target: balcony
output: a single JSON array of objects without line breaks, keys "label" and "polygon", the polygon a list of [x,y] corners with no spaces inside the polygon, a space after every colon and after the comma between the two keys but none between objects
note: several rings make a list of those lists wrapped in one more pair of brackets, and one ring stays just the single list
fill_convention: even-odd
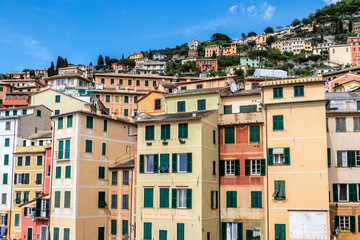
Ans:
[{"label": "balcony", "polygon": [[55,160],[60,161],[66,161],[70,160],[70,151],[68,150],[64,150],[60,151],[55,151]]},{"label": "balcony", "polygon": [[251,112],[249,113],[241,113],[227,114],[223,114],[219,115],[219,125],[223,125],[242,124],[246,124],[263,123],[264,121],[263,117],[261,112]]}]

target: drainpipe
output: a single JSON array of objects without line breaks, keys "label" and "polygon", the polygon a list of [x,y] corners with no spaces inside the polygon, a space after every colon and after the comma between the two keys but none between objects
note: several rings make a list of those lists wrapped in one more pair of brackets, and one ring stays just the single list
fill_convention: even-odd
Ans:
[{"label": "drainpipe", "polygon": [[52,202],[52,182],[54,166],[54,146],[55,126],[55,122],[50,116],[50,120],[51,120],[53,124],[52,135],[51,152],[51,164],[50,179],[49,200],[49,213],[48,230],[48,235],[49,233],[48,239],[52,239],[50,237],[50,227],[51,213],[50,215],[52,208],[51,210]]},{"label": "drainpipe", "polygon": [[133,178],[134,168],[132,168],[131,171],[131,187],[130,191],[131,189],[130,196],[130,227],[128,233],[129,231],[129,240],[133,239],[132,238],[132,214],[133,208],[132,210],[133,204],[133,200],[132,202],[133,194],[133,186],[134,186],[133,182]]},{"label": "drainpipe", "polygon": [[[16,131],[16,123],[18,122],[15,120],[19,118],[14,118],[14,125],[13,140],[12,163],[12,169],[11,176],[14,176],[15,160],[16,142],[16,135],[15,137]],[[10,240],[11,224],[12,209],[13,201],[13,194],[14,180],[13,178],[11,183],[10,200],[10,210],[8,220],[8,225],[9,227],[8,236]]]}]

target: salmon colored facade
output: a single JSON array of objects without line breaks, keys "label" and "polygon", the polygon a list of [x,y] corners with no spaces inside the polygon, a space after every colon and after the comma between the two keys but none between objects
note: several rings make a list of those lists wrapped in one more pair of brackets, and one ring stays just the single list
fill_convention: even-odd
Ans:
[{"label": "salmon colored facade", "polygon": [[155,115],[162,114],[165,112],[165,99],[164,94],[166,94],[166,93],[158,91],[153,91],[151,92],[150,92],[139,100],[137,102],[138,113],[146,113],[151,115]]},{"label": "salmon colored facade", "polygon": [[360,66],[360,34],[358,33],[356,37],[349,37],[347,41],[347,44],[349,44],[351,55],[351,62],[352,66]]},{"label": "salmon colored facade", "polygon": [[343,85],[348,82],[353,81],[360,81],[360,75],[354,74],[345,74],[345,75],[338,77],[332,80],[328,83],[328,91],[331,92],[346,92],[350,90],[351,90],[351,85],[349,89],[343,87],[339,88],[339,85]]}]

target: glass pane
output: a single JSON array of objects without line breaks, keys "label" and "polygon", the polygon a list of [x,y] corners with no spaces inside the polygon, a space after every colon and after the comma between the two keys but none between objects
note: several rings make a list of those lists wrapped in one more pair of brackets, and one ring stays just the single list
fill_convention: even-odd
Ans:
[{"label": "glass pane", "polygon": [[180,154],[179,155],[179,172],[186,172],[187,170],[187,155],[186,153],[182,153]]},{"label": "glass pane", "polygon": [[147,161],[146,168],[146,172],[153,172],[154,166],[154,155],[147,155]]},{"label": "glass pane", "polygon": [[338,200],[341,200],[346,201],[347,199],[347,184],[340,184],[340,199]]}]

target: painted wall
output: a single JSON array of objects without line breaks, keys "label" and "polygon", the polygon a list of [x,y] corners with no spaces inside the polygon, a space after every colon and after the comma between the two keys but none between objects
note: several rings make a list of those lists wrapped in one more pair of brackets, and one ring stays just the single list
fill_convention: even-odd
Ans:
[{"label": "painted wall", "polygon": [[206,99],[206,110],[213,110],[218,109],[218,106],[220,99],[219,93],[204,93],[204,94],[182,95],[177,96],[173,97],[169,97],[165,96],[166,100],[166,113],[177,113],[177,102],[180,101],[185,101],[185,112],[190,112],[197,111],[197,100],[204,99]]}]

